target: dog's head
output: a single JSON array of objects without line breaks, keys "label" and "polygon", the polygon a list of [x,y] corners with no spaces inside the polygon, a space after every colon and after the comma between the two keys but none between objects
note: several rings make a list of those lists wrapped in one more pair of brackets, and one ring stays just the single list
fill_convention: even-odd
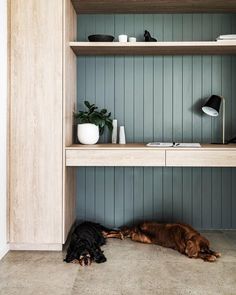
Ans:
[{"label": "dog's head", "polygon": [[86,265],[87,258],[90,258],[90,254],[88,250],[86,249],[81,250],[80,248],[76,246],[72,247],[70,246],[67,251],[67,253],[66,257],[64,261],[68,263],[75,261],[79,261],[80,259],[84,257],[85,263]]},{"label": "dog's head", "polygon": [[193,237],[187,241],[186,250],[185,249],[186,254],[190,257],[198,257],[198,253],[201,252],[207,252],[205,251],[209,250],[209,241],[205,238],[202,236],[198,235]]},{"label": "dog's head", "polygon": [[89,249],[89,245],[83,241],[77,239],[76,236],[73,236],[70,244],[67,250],[67,254],[65,260],[67,263],[74,262],[78,263],[77,262],[81,264],[80,261],[82,259],[84,264],[86,265],[89,264],[89,261],[91,257]]}]

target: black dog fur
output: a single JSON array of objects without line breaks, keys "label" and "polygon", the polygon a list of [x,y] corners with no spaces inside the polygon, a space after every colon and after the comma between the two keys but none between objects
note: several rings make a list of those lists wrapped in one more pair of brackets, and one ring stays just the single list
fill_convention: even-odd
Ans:
[{"label": "black dog fur", "polygon": [[84,222],[77,226],[74,230],[72,234],[70,243],[68,248],[66,257],[64,261],[68,263],[72,262],[74,263],[78,263],[82,266],[86,266],[91,264],[93,260],[97,263],[101,263],[106,262],[106,258],[103,253],[100,247],[106,243],[106,238],[105,240],[104,234],[111,232],[110,230],[97,223],[88,222]]}]

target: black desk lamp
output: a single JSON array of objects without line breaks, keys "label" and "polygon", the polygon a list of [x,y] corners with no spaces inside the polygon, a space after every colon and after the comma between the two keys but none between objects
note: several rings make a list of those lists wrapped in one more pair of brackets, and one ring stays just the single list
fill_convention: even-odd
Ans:
[{"label": "black desk lamp", "polygon": [[222,140],[222,144],[225,144],[225,101],[224,97],[223,97],[216,95],[212,95],[205,104],[202,108],[202,111],[208,115],[214,117],[218,116],[221,104],[222,102],[222,136],[223,136]]}]

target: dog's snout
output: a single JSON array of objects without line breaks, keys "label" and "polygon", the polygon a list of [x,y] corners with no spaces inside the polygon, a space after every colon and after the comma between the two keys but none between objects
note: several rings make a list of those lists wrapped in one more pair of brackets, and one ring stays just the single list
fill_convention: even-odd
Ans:
[{"label": "dog's snout", "polygon": [[86,267],[88,264],[88,258],[86,257],[84,257],[84,263]]}]

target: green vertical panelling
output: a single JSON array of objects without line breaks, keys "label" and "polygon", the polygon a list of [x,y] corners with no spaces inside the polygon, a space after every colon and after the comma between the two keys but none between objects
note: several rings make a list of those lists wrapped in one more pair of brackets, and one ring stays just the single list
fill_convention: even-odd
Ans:
[{"label": "green vertical panelling", "polygon": [[[95,168],[95,219],[101,221],[104,225],[105,221],[105,208],[104,210],[105,204],[105,168]],[[105,57],[96,57],[95,62],[95,100],[96,104],[103,108],[105,107]],[[95,26],[96,30],[95,31],[98,35],[101,31],[105,33],[105,19],[103,15],[99,15],[96,17]],[[101,142],[104,142],[105,134],[103,134],[100,139]]]},{"label": "green vertical panelling", "polygon": [[[217,217],[214,221],[212,214],[214,212],[214,216],[218,216],[217,210],[213,210],[212,197],[212,194],[216,191],[213,191],[212,186],[212,179],[217,176],[213,173],[211,168],[202,169],[201,196],[201,204],[202,208],[200,211],[202,226],[202,228],[212,228],[217,222]],[[212,74],[214,74],[213,67],[213,59],[219,60],[219,57],[202,56],[201,72],[201,93],[202,103],[205,103],[209,96],[214,92],[212,88],[212,82],[215,81]],[[212,141],[212,133],[211,133],[213,129],[212,120],[209,116],[202,114],[201,123],[201,130],[202,142],[207,142]],[[202,40],[208,40],[212,38],[213,30],[212,32],[213,27],[216,28],[216,24],[213,25],[212,17],[206,14],[202,14],[202,26],[201,30]],[[217,198],[216,196],[217,203],[219,198],[221,197],[220,191],[216,190]],[[217,208],[221,206],[218,203]],[[214,173],[217,169],[213,169]],[[197,87],[196,82],[195,85]]]},{"label": "green vertical panelling", "polygon": [[[236,82],[235,84],[236,78],[236,58],[234,55],[232,58],[232,75],[231,79],[232,83],[232,111],[231,109],[232,117],[232,135],[235,136],[236,136],[236,114],[235,110],[236,108]],[[232,169],[232,206],[231,210],[232,218],[232,228],[236,228],[236,180],[236,173],[235,169]],[[232,20],[232,31],[236,32],[236,18],[235,16]]]},{"label": "green vertical panelling", "polygon": [[[143,118],[143,107],[144,87],[143,83],[144,75],[144,57],[134,57],[134,69],[133,67],[134,75],[133,87],[134,91],[134,106],[133,104],[134,112],[134,142],[143,142],[144,127]],[[143,220],[144,194],[144,168],[134,168],[134,209],[133,207],[134,213],[134,220]],[[139,41],[142,37],[140,32],[143,32],[144,24],[144,19],[143,15],[134,15],[134,20],[135,35]]]},{"label": "green vertical panelling", "polygon": [[[124,58],[122,57],[117,57],[115,60],[115,108],[114,117],[118,120],[120,125],[124,125]],[[115,180],[117,180],[115,183],[115,224],[116,226],[123,223],[124,211],[124,168],[115,168]]]},{"label": "green vertical panelling", "polygon": [[[126,137],[130,139],[130,141],[134,142],[134,110],[133,106],[134,104],[134,89],[133,85],[134,77],[134,73],[133,69],[134,65],[134,57],[128,57],[125,59],[124,72],[124,124],[126,127]],[[124,224],[132,224],[134,219],[134,212],[133,208],[134,200],[134,177],[133,168],[125,168],[124,171]],[[125,32],[130,36],[135,36],[134,15],[125,15],[124,23],[125,25]]]},{"label": "green vertical panelling", "polygon": [[225,228],[231,228],[232,226],[231,210],[232,204],[232,188],[231,169],[229,168],[222,170],[222,209],[221,207],[222,213],[222,227]]},{"label": "green vertical panelling", "polygon": [[[222,222],[221,206],[222,198],[221,185],[222,169],[218,168],[214,169],[209,169],[209,173],[205,173],[205,178],[208,183],[212,182],[212,194],[210,200],[207,193],[210,188],[209,184],[206,186],[206,190],[203,186],[204,207],[203,212],[203,219],[205,227],[210,228],[210,215],[205,214],[210,211],[212,215],[211,219],[212,223],[212,227],[218,228],[218,227]],[[213,94],[217,93],[222,94],[222,56],[215,56],[211,58],[212,65],[211,70],[212,68],[211,78],[212,86],[211,90]],[[220,142],[222,139],[222,133],[216,131],[221,129],[222,117],[220,113],[219,117],[211,119],[211,138],[212,142]],[[217,35],[220,30],[220,24],[217,23],[215,14],[213,17],[213,34]],[[219,185],[217,184],[220,180]]]},{"label": "green vertical panelling", "polygon": [[[173,82],[172,80],[173,86],[173,102],[172,100],[173,107],[173,126],[175,126],[173,129],[173,140],[177,142],[181,142],[183,137],[182,130],[182,126],[183,106],[181,97],[182,98],[183,92],[182,86],[183,80],[183,56],[177,56],[173,58]],[[183,220],[183,210],[182,206],[183,196],[183,185],[182,181],[183,177],[183,168],[173,168],[173,178],[172,182],[173,190],[173,220],[179,221]],[[178,41],[183,39],[183,19],[182,15],[173,15],[173,40]]]},{"label": "green vertical panelling", "polygon": [[[145,57],[144,60],[144,70],[143,68],[144,73],[143,80],[144,89],[143,99],[144,103],[143,104],[144,138],[144,142],[149,141],[153,141],[154,136],[153,131],[153,118],[154,116],[153,111],[154,89],[154,85],[153,81],[154,75],[154,57]],[[144,168],[144,204],[143,208],[144,212],[143,215],[145,220],[153,218],[153,168]],[[147,14],[144,18],[144,29],[146,28],[153,34],[153,15],[147,16]]]},{"label": "green vertical panelling", "polygon": [[133,207],[134,213],[134,220],[143,220],[143,216],[144,200],[144,189],[143,176],[144,178],[143,172],[144,168],[138,167],[139,168],[134,168],[134,209]]},{"label": "green vertical panelling", "polygon": [[183,199],[182,203],[183,211],[183,221],[186,223],[193,224],[192,221],[192,169],[190,168],[183,168],[183,177],[182,181],[183,185]]},{"label": "green vertical panelling", "polygon": [[[114,183],[115,175],[114,168],[105,168],[105,177],[104,181],[105,185],[105,225],[108,226],[114,226],[115,222],[115,196]],[[105,92],[105,107],[114,114],[115,105],[114,103],[115,99],[114,88],[114,80],[115,82],[114,73],[114,57],[110,57],[105,59],[105,77],[106,85],[110,85],[106,88],[104,84]],[[114,18],[110,17],[107,21],[108,27],[113,29],[114,31]]]},{"label": "green vertical panelling", "polygon": [[[202,169],[201,178],[201,188],[200,186],[201,191],[200,195],[197,197],[199,204],[195,211],[195,215],[201,215],[201,220],[203,229],[204,228],[211,228],[212,224],[212,206],[213,208],[212,199],[212,193],[211,182],[213,178],[216,175],[212,174],[212,169],[210,168],[204,168],[206,169]],[[213,169],[214,172],[217,169]],[[218,213],[217,211],[216,209],[216,213]],[[217,208],[219,207],[218,205]]]},{"label": "green vertical panelling", "polygon": [[[235,136],[236,136],[236,111],[235,113],[236,105],[236,80],[236,56],[232,57],[232,75],[231,79],[232,83],[232,111],[231,109],[232,117],[232,135]],[[232,169],[232,206],[231,210],[232,218],[232,228],[236,228],[236,170],[234,169]],[[236,18],[233,27],[235,30],[236,32]]]},{"label": "green vertical panelling", "polygon": [[[192,77],[193,73],[192,68],[192,56],[184,56],[183,59],[182,88],[183,93],[182,97],[183,111],[182,119],[183,125],[182,131],[183,137],[183,141],[185,142],[189,140],[192,141],[192,119],[193,117],[191,109],[192,109],[192,81],[193,83]],[[192,224],[193,219],[192,214],[192,209],[193,198],[192,193],[193,181],[194,181],[191,168],[183,168],[183,221]],[[183,40],[189,41],[193,40],[193,15],[183,15]]]},{"label": "green vertical panelling", "polygon": [[153,218],[157,220],[159,219],[162,220],[163,218],[163,168],[155,168],[153,174],[154,178],[153,195],[154,200],[153,201],[153,210],[154,210],[153,214]]},{"label": "green vertical panelling", "polygon": [[[197,56],[193,56],[192,59],[192,109],[192,137],[195,141],[200,142],[202,137],[201,130],[201,122],[202,114],[201,110],[202,100],[202,84],[201,86],[202,80],[201,78],[202,74],[202,57]],[[200,168],[192,169],[193,177],[193,197],[192,204],[193,224],[198,228],[202,228],[202,209],[201,211],[202,205],[202,171]],[[194,15],[192,20],[193,26],[192,30],[193,32],[193,40],[202,40],[202,30],[200,25],[198,25],[202,23],[202,14]]]},{"label": "green vertical panelling", "polygon": [[[232,173],[231,169],[222,169],[222,226],[225,228],[230,228],[232,224],[231,214],[232,200],[232,181],[231,177]],[[222,78],[222,93],[226,100],[226,111],[227,115],[226,120],[226,134],[227,138],[231,137],[231,115],[232,115],[231,111],[232,103],[230,98],[232,97],[232,89],[231,85],[229,88],[228,80],[231,80],[232,71],[231,70],[231,57],[222,57],[222,76],[224,79]]]},{"label": "green vertical panelling", "polygon": [[[85,98],[96,103],[100,107],[106,107],[118,121],[120,125],[126,125],[127,142],[145,142],[156,140],[195,141],[208,142],[221,140],[221,118],[211,118],[202,114],[200,108],[205,99],[214,93],[224,95],[227,99],[227,138],[236,134],[235,98],[236,57],[206,56],[182,56],[126,57],[78,57],[78,107],[82,108],[82,102]],[[207,168],[78,168],[77,219],[97,220],[108,226],[118,226],[144,219],[177,220],[187,222],[199,228],[236,228],[236,200],[235,169]],[[144,29],[149,30],[154,37],[161,41],[182,40],[214,40],[219,34],[236,32],[236,16],[220,14],[152,15],[140,15],[83,15],[78,17],[78,40],[87,40],[88,35],[94,33],[105,33],[117,36],[123,33],[142,39]],[[110,137],[107,131],[101,141],[109,142]]]},{"label": "green vertical panelling", "polygon": [[207,177],[207,180],[206,187],[209,187],[210,182],[211,183],[212,189],[212,194],[211,203],[207,205],[205,210],[204,208],[204,216],[205,220],[204,220],[206,224],[210,222],[208,219],[206,223],[207,215],[207,213],[210,212],[210,208],[211,208],[212,220],[212,227],[215,228],[220,228],[222,225],[222,209],[221,211],[222,205],[222,189],[221,191],[222,183],[222,169],[220,168],[214,168],[216,169],[211,169],[212,173],[212,178]]},{"label": "green vertical panelling", "polygon": [[[226,115],[227,113],[226,122],[226,136],[227,138],[231,137],[232,131],[232,111],[231,113],[232,106],[232,86],[228,84],[227,80],[231,81],[232,73],[232,66],[231,68],[232,60],[232,56],[223,56],[222,59],[222,94],[226,100]],[[232,169],[222,169],[222,227],[227,228],[232,228],[232,217],[231,213],[232,203]],[[225,32],[232,30],[232,24],[231,19],[226,16],[227,15],[222,15],[222,31]]]},{"label": "green vertical panelling", "polygon": [[133,182],[134,184],[134,179],[133,168],[128,168],[124,170],[124,223],[127,224],[132,224],[134,219],[134,212],[133,208],[134,200],[134,187]]},{"label": "green vertical panelling", "polygon": [[[108,167],[110,168],[105,168],[105,209],[104,207],[105,215],[105,220],[104,224],[107,226],[111,227],[115,225],[115,168],[111,167],[112,168]],[[78,187],[78,191],[79,193],[79,189]]]},{"label": "green vertical panelling", "polygon": [[[205,178],[208,183],[212,182],[212,191],[211,200],[208,198],[206,198],[206,193],[204,187],[204,200],[206,200],[204,203],[205,207],[204,212],[204,221],[206,225],[210,223],[209,216],[206,215],[207,212],[211,212],[212,216],[212,226],[217,228],[220,223],[222,222],[221,209],[222,196],[221,189],[221,183],[222,169],[217,168],[215,169],[209,169],[209,173],[206,173]],[[212,84],[211,91],[214,95],[216,93],[222,94],[222,56],[215,56],[211,58],[212,65],[211,82]],[[221,132],[217,132],[215,131],[220,130],[221,126],[221,121],[218,116],[218,118],[211,118],[211,127],[212,125],[211,132],[212,132],[211,137],[212,142],[217,142],[222,140],[222,136]],[[213,34],[217,35],[220,31],[220,24],[216,22],[216,17],[217,16],[213,15]],[[207,185],[206,190],[210,187]],[[204,86],[207,88],[209,87],[206,85]],[[210,227],[209,225],[205,227]],[[221,117],[221,113],[219,116]]]},{"label": "green vertical panelling", "polygon": [[202,192],[201,188],[202,182],[201,184],[202,176],[202,172],[201,168],[194,168],[196,169],[192,169],[192,221],[194,225],[198,228],[201,228],[202,226],[201,219],[202,221],[202,212],[201,207],[202,209],[201,196]]},{"label": "green vertical panelling", "polygon": [[[86,177],[86,168],[82,168],[77,170],[77,200],[76,205],[77,219],[82,220],[86,219],[86,185],[85,181]],[[78,97],[78,102],[84,99],[86,95],[86,79],[85,75],[86,71],[86,60],[84,59],[77,59],[77,70],[78,76],[77,87],[79,96]],[[79,103],[78,103],[78,107],[79,107]]]}]

